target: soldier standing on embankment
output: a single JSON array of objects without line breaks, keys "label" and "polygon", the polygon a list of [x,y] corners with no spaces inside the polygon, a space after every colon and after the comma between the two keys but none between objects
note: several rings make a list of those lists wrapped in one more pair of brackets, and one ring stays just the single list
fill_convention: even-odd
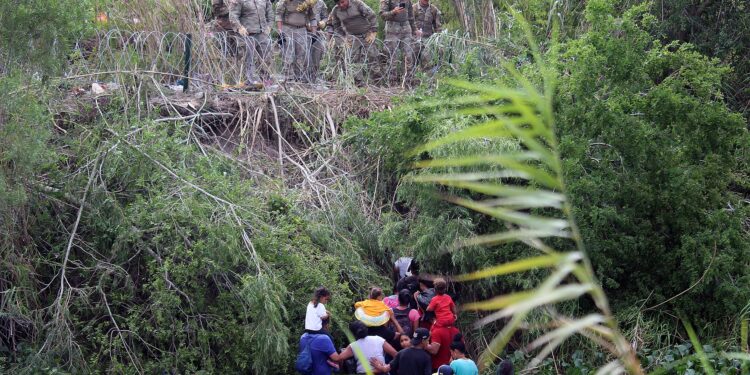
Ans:
[{"label": "soldier standing on embankment", "polygon": [[270,33],[273,17],[273,6],[270,0],[224,0],[228,2],[229,14],[229,21],[233,30],[239,34],[243,40],[241,44],[244,48],[245,60],[245,72],[249,85],[260,86],[261,77],[256,72],[256,61],[260,66],[261,75],[265,78],[270,78],[268,68],[268,53],[270,49]]},{"label": "soldier standing on embankment", "polygon": [[[377,25],[376,14],[365,3],[360,0],[339,0],[337,5],[332,9],[330,17],[334,31],[336,37],[345,38],[347,45],[351,46],[352,50],[351,62],[355,64],[361,64],[366,61],[371,64],[377,65],[377,53],[375,49],[374,43],[377,31]],[[363,66],[356,70],[354,77],[356,81],[362,81],[364,77],[362,72]]]},{"label": "soldier standing on embankment", "polygon": [[313,12],[315,17],[315,22],[318,27],[317,31],[312,31],[311,41],[312,39],[310,62],[308,70],[308,75],[311,82],[314,83],[318,81],[318,74],[322,57],[325,51],[326,42],[324,34],[328,17],[328,8],[323,0],[318,0],[313,8]]},{"label": "soldier standing on embankment", "polygon": [[431,4],[429,0],[418,0],[418,3],[413,5],[413,8],[415,16],[416,32],[419,39],[418,46],[418,53],[421,64],[423,68],[427,67],[431,59],[431,56],[429,52],[425,47],[422,41],[428,38],[435,33],[439,33],[441,30],[441,13],[435,5]]},{"label": "soldier standing on embankment", "polygon": [[307,70],[308,53],[310,52],[310,45],[307,33],[309,29],[313,31],[317,28],[316,18],[313,12],[313,8],[316,0],[281,0],[278,4],[276,10],[276,20],[280,37],[284,40],[283,47],[284,67],[284,71],[287,81],[293,81],[304,82],[308,81],[306,76]]},{"label": "soldier standing on embankment", "polygon": [[388,59],[387,67],[389,79],[392,83],[399,77],[399,71],[397,61],[397,57],[402,51],[405,61],[405,72],[408,78],[411,74],[414,61],[414,51],[413,42],[416,37],[416,31],[414,11],[411,0],[380,0],[380,15],[385,21],[385,46]]}]

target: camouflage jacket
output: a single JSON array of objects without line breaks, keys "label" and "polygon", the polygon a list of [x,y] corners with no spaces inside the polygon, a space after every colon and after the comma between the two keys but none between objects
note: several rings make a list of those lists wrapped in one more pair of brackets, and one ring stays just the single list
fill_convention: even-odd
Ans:
[{"label": "camouflage jacket", "polygon": [[227,2],[229,11],[229,21],[234,31],[239,31],[240,27],[244,26],[250,34],[263,33],[270,28],[273,20],[273,6],[270,0],[224,0]]},{"label": "camouflage jacket", "polygon": [[335,33],[339,35],[362,35],[371,32],[377,32],[377,22],[376,15],[373,10],[366,5],[362,0],[349,0],[349,5],[347,9],[343,9],[338,5],[334,6],[331,12],[330,18]]},{"label": "camouflage jacket", "polygon": [[299,27],[312,26],[316,24],[313,6],[309,6],[310,0],[280,0],[277,5],[276,10],[276,21],[292,27]]},{"label": "camouflage jacket", "polygon": [[313,9],[316,24],[321,21],[327,21],[328,17],[328,10],[327,6],[323,0],[318,0]]},{"label": "camouflage jacket", "polygon": [[225,1],[226,0],[212,0],[212,12],[215,19],[211,22],[210,27],[213,31],[227,31],[233,29],[229,20],[229,10]]},{"label": "camouflage jacket", "polygon": [[[404,26],[408,23],[410,30],[412,34],[416,33],[414,9],[410,0],[380,0],[380,9],[379,14],[386,22],[386,32],[389,32],[389,26],[394,27],[398,27],[400,28]],[[401,3],[405,3],[405,7],[406,11],[399,14],[394,14],[394,9],[398,7]]]},{"label": "camouflage jacket", "polygon": [[441,31],[441,13],[435,5],[430,4],[426,7],[423,7],[418,1],[413,6],[415,17],[415,21],[417,29],[421,29],[423,33],[422,37],[427,38],[433,34]]}]

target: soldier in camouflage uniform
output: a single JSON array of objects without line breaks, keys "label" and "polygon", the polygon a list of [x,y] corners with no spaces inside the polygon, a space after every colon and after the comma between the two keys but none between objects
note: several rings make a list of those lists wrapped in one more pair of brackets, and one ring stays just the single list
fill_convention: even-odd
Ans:
[{"label": "soldier in camouflage uniform", "polygon": [[229,20],[232,30],[242,37],[241,45],[244,49],[245,59],[245,72],[247,80],[252,84],[258,84],[261,78],[256,72],[256,62],[260,64],[261,75],[265,78],[269,78],[268,63],[268,56],[270,49],[270,33],[273,17],[273,6],[270,0],[223,0],[228,3],[229,15]]},{"label": "soldier in camouflage uniform", "polygon": [[[368,65],[372,64],[377,65],[377,53],[374,43],[377,31],[377,25],[376,14],[362,0],[338,0],[338,4],[332,9],[330,17],[334,32],[334,37],[339,39],[343,38],[346,45],[351,47],[352,53],[351,62],[357,64],[363,64],[367,58]],[[355,80],[360,81],[364,79],[362,68],[355,70],[354,76]]]},{"label": "soldier in camouflage uniform", "polygon": [[318,25],[318,29],[312,32],[312,38],[310,62],[308,72],[309,77],[312,82],[316,82],[318,79],[318,73],[323,54],[324,54],[326,45],[326,39],[324,30],[327,26],[328,14],[328,8],[323,0],[317,0],[317,1],[313,9],[315,20]]},{"label": "soldier in camouflage uniform", "polygon": [[227,32],[232,30],[231,24],[229,20],[229,11],[224,0],[212,0],[212,11],[214,18],[207,26],[209,32]]},{"label": "soldier in camouflage uniform", "polygon": [[306,76],[308,56],[310,45],[307,33],[309,29],[314,29],[318,27],[313,12],[314,0],[280,0],[276,9],[276,20],[280,36],[284,39],[283,49],[284,63],[284,69],[287,80],[293,80],[303,82],[308,81]]},{"label": "soldier in camouflage uniform", "polygon": [[398,61],[397,57],[403,52],[405,63],[405,70],[407,78],[411,75],[414,58],[413,41],[416,36],[416,30],[414,12],[412,5],[411,0],[380,0],[380,16],[386,21],[385,30],[385,44],[388,60],[388,73],[392,82],[399,76]]},{"label": "soldier in camouflage uniform", "polygon": [[415,16],[415,22],[417,30],[417,35],[419,39],[418,48],[418,54],[421,66],[426,69],[430,63],[431,55],[429,51],[424,47],[423,41],[435,33],[439,33],[441,30],[441,13],[437,7],[429,2],[429,0],[418,0],[418,3],[413,5],[413,8]]}]

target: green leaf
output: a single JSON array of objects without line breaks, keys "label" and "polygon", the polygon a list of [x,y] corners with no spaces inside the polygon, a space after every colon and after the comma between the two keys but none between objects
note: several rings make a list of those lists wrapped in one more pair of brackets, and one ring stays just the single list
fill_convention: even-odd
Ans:
[{"label": "green leaf", "polygon": [[510,242],[526,240],[548,237],[570,238],[570,233],[566,231],[527,230],[515,230],[513,231],[504,232],[488,235],[484,235],[458,241],[455,245],[457,247],[480,246],[486,246],[497,245]]},{"label": "green leaf", "polygon": [[463,275],[456,276],[453,280],[460,281],[468,281],[504,275],[536,269],[545,268],[556,266],[562,261],[576,261],[581,258],[579,253],[569,253],[567,254],[552,254],[529,258],[519,260],[497,266],[487,268],[479,271]]},{"label": "green leaf", "polygon": [[447,200],[451,202],[503,220],[526,228],[550,231],[561,231],[567,229],[569,225],[568,220],[550,218],[532,215],[525,213],[499,207],[488,206],[472,200],[454,197],[448,197]]}]

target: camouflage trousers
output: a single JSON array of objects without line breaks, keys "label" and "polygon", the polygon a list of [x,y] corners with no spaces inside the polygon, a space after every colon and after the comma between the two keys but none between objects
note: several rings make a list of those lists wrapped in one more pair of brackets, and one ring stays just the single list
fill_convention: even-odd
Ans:
[{"label": "camouflage trousers", "polygon": [[435,67],[442,58],[445,52],[434,44],[428,45],[428,41],[429,37],[424,36],[418,40],[415,45],[416,57],[418,65],[425,71],[429,70]]},{"label": "camouflage trousers", "polygon": [[326,37],[324,32],[320,31],[311,34],[311,50],[310,63],[308,67],[308,75],[312,83],[318,81],[318,75],[322,58],[326,50]]},{"label": "camouflage trousers", "polygon": [[239,42],[240,55],[244,56],[245,72],[246,79],[249,81],[258,81],[270,78],[269,59],[271,48],[271,41],[269,35],[264,33],[251,34],[244,38],[240,37]]},{"label": "camouflage trousers", "polygon": [[385,65],[389,81],[392,83],[399,81],[401,77],[410,80],[413,75],[415,62],[415,54],[411,28],[408,23],[400,23],[395,22],[386,24],[386,34],[384,43],[387,61]]},{"label": "camouflage trousers", "polygon": [[309,59],[310,41],[306,27],[296,27],[284,24],[283,26],[282,37],[284,41],[283,47],[284,67],[284,74],[288,80],[308,81],[307,72],[308,61]]},{"label": "camouflage trousers", "polygon": [[335,43],[337,47],[337,54],[342,63],[342,67],[346,74],[352,76],[356,82],[360,83],[366,81],[372,73],[376,75],[379,73],[378,54],[376,46],[372,43],[366,43],[365,38],[366,34],[351,34],[343,37],[336,36]]}]

